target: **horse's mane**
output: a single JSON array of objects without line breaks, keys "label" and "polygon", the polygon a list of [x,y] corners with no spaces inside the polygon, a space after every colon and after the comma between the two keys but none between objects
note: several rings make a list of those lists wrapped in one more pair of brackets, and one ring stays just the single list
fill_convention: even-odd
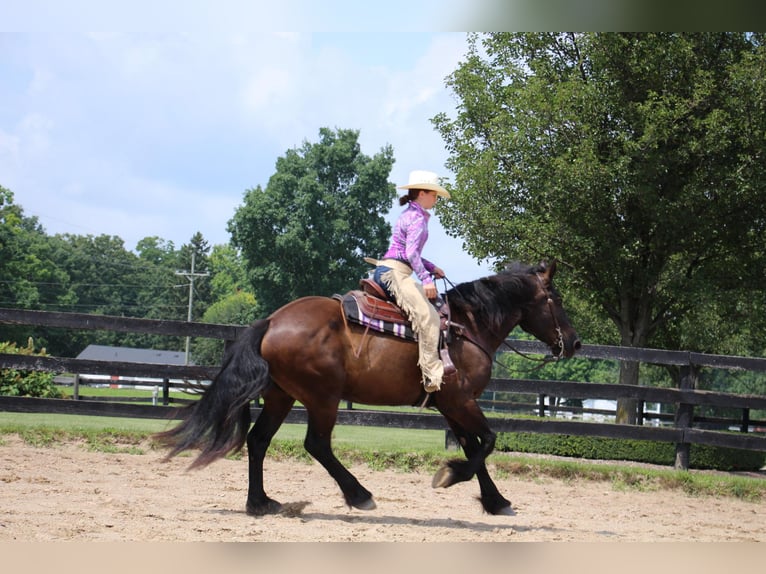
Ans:
[{"label": "horse's mane", "polygon": [[458,312],[467,316],[472,314],[477,324],[498,331],[511,308],[522,306],[532,299],[537,287],[533,281],[535,274],[544,271],[544,266],[540,265],[534,266],[514,261],[498,274],[459,284],[446,292],[446,297],[452,311]]}]

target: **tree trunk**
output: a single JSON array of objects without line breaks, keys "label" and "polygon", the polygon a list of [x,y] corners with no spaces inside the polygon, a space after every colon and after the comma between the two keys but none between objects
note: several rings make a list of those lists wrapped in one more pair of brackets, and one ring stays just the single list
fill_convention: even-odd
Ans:
[{"label": "tree trunk", "polygon": [[[636,424],[637,418],[637,399],[622,398],[617,401],[616,423],[620,424]],[[622,361],[620,364],[620,375],[619,380],[620,384],[629,385],[638,385],[639,381],[639,363],[634,361]]]},{"label": "tree trunk", "polygon": [[[679,385],[679,389],[684,390],[692,390],[696,388],[699,377],[700,367],[696,365],[686,365],[681,367]],[[687,428],[691,428],[694,414],[694,406],[682,403],[676,404],[675,423],[676,428],[682,429]],[[688,470],[689,466],[690,448],[690,443],[676,443],[676,450],[674,468],[679,469]]]},{"label": "tree trunk", "polygon": [[[638,298],[633,298],[624,292],[621,298],[619,329],[621,333],[621,345],[628,347],[643,347],[648,339],[651,305],[648,297]],[[621,424],[636,424],[638,399],[622,398],[617,402],[616,423]],[[639,362],[633,361],[620,361],[620,384],[639,386]]]}]

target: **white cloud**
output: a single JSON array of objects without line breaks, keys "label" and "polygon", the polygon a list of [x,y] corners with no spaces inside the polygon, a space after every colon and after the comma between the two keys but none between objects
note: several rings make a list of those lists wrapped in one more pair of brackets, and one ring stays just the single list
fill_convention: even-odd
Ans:
[{"label": "white cloud", "polygon": [[[443,84],[466,48],[463,34],[414,35],[362,34],[325,35],[215,32],[203,35],[177,34],[70,34],[18,36],[3,39],[12,45],[15,76],[7,113],[0,112],[0,184],[11,189],[28,214],[39,215],[47,231],[119,235],[131,247],[142,237],[156,235],[181,245],[199,230],[212,244],[228,241],[226,226],[247,188],[267,184],[277,158],[306,140],[315,142],[320,127],[359,129],[362,151],[371,156],[390,143],[397,159],[391,179],[402,183],[411,169],[430,169],[442,173],[447,154],[429,119],[440,111],[450,111],[452,101]],[[432,227],[433,243],[427,250],[443,250],[451,261],[459,261],[460,242],[446,238],[435,223]]]}]

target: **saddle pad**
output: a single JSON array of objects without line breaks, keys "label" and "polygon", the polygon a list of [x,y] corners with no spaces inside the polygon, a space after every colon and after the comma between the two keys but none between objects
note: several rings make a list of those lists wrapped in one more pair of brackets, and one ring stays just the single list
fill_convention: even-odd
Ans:
[{"label": "saddle pad", "polygon": [[373,317],[365,313],[362,309],[362,305],[358,299],[360,295],[365,295],[361,292],[350,292],[344,295],[335,295],[334,297],[340,300],[344,314],[349,322],[355,323],[379,332],[390,334],[398,337],[410,340],[418,340],[414,332],[413,332],[409,323],[395,322]]}]

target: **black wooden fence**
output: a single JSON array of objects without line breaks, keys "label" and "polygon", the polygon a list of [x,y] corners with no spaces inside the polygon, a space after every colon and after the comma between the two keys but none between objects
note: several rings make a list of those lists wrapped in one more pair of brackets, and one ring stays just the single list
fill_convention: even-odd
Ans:
[{"label": "black wooden fence", "polygon": [[[539,418],[492,417],[491,424],[496,432],[532,432],[671,442],[677,445],[676,467],[687,468],[689,444],[700,444],[749,450],[766,451],[766,435],[746,431],[752,426],[766,426],[765,422],[750,420],[751,410],[766,410],[766,396],[736,394],[695,390],[693,376],[687,376],[681,389],[674,389],[582,382],[492,379],[486,391],[537,395],[540,399],[536,407]],[[96,400],[71,400],[0,396],[0,411],[53,413],[163,419],[179,418],[180,409],[169,405],[170,379],[181,379],[200,381],[211,380],[218,368],[213,366],[180,366],[94,361],[69,358],[0,354],[0,368],[58,373],[80,373],[159,378],[163,380],[163,405],[119,403]],[[82,314],[0,309],[0,323],[74,329],[88,329],[176,336],[206,337],[233,341],[245,327],[177,321],[163,321]],[[658,415],[643,413],[642,405],[647,402],[671,405],[673,426],[650,426],[564,420],[544,415],[551,409],[544,402],[545,396],[572,399],[635,399],[639,407],[639,423],[650,417],[663,418]],[[647,363],[676,365],[693,374],[705,367],[766,372],[766,359],[712,355],[688,352],[589,345],[584,345],[578,356],[585,358],[635,361]],[[441,416],[433,413],[368,410],[348,404],[339,411],[338,424],[445,430],[446,424]],[[742,433],[700,428],[707,420],[695,414],[695,408],[703,406],[738,409],[742,416],[735,421],[723,419],[726,423],[734,423]],[[541,343],[529,341],[512,341],[514,346],[522,352],[544,354],[548,351]],[[306,423],[306,414],[303,409],[294,408],[286,422]],[[257,416],[261,409],[253,404],[253,415]]]}]

